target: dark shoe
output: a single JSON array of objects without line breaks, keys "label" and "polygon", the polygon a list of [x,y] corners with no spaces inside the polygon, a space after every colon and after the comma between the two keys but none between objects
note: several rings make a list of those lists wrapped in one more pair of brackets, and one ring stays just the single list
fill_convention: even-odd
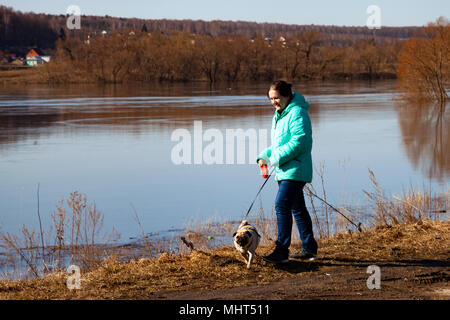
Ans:
[{"label": "dark shoe", "polygon": [[317,255],[303,250],[298,253],[290,255],[291,258],[299,259],[303,260],[307,260],[312,261],[317,259]]},{"label": "dark shoe", "polygon": [[272,253],[266,256],[263,256],[263,260],[268,262],[275,263],[285,263],[289,262],[289,255],[288,253],[284,253],[279,250],[275,249]]}]

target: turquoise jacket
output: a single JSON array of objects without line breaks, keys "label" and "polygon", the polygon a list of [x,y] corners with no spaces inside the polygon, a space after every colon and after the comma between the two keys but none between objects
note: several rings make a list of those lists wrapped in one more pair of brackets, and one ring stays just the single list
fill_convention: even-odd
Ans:
[{"label": "turquoise jacket", "polygon": [[293,98],[287,107],[280,113],[276,110],[272,123],[272,129],[271,133],[272,145],[260,153],[256,161],[263,159],[272,166],[276,167],[275,172],[275,180],[294,180],[306,182],[308,183],[312,181],[312,174],[313,172],[311,150],[312,150],[312,134],[310,118],[307,111],[311,105],[305,100],[304,96],[295,92]]}]

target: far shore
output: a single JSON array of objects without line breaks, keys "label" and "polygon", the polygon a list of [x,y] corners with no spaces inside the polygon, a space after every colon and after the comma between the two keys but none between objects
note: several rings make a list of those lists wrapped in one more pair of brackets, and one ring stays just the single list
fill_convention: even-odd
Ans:
[{"label": "far shore", "polygon": [[[66,77],[58,77],[59,81],[49,80],[47,66],[39,66],[37,67],[31,67],[13,70],[0,70],[0,85],[5,85],[12,84],[16,85],[37,84],[46,84],[50,85],[61,84],[115,84],[152,83],[159,80],[149,79],[148,81],[126,80],[115,82],[96,81],[88,79],[69,79]],[[395,73],[383,73],[372,75],[371,77],[367,74],[363,73],[354,75],[346,74],[335,75],[334,77],[320,80],[319,79],[303,80],[304,81],[362,81],[385,80],[394,80],[398,78]],[[210,83],[206,78],[205,79],[201,79],[185,81],[171,81],[165,80],[159,81],[164,83],[171,82],[195,83],[197,82]],[[219,81],[216,83],[226,83],[226,81]]]}]

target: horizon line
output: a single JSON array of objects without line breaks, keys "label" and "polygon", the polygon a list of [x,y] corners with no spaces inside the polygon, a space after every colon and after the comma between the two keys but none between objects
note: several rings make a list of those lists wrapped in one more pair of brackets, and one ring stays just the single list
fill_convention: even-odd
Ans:
[{"label": "horizon line", "polygon": [[[247,20],[228,20],[216,19],[206,20],[204,19],[186,18],[179,19],[175,18],[148,18],[130,17],[112,16],[107,14],[103,15],[93,14],[81,14],[81,17],[85,16],[88,17],[102,17],[106,18],[129,19],[134,19],[146,21],[147,20],[151,20],[156,21],[160,20],[181,21],[197,21],[209,23],[216,22],[228,22],[237,23],[241,22],[248,23],[265,24],[269,24],[291,26],[307,26],[330,27],[340,27],[344,28],[359,27],[363,27],[367,28],[367,25],[347,25],[325,24],[300,24],[290,23],[272,22],[268,21],[262,22]],[[58,13],[52,13],[29,11],[24,11],[16,9],[15,8],[3,5],[0,5],[2,7],[10,8],[16,12],[19,12],[23,14],[27,14],[29,13],[39,15],[64,16],[70,16],[70,14],[65,13],[56,14]],[[381,29],[384,28],[421,28],[426,26],[430,23],[432,23],[436,21],[442,17],[447,19],[447,16],[442,15],[424,25],[405,25],[399,26],[385,25],[381,25]]]}]

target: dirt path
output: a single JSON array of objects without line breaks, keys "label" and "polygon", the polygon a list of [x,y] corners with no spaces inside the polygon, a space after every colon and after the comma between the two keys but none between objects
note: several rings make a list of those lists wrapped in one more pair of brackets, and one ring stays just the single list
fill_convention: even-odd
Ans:
[{"label": "dirt path", "polygon": [[[262,300],[297,299],[395,299],[450,299],[450,261],[436,260],[366,261],[362,262],[346,260],[342,261],[321,259],[313,262],[303,262],[292,260],[289,264],[277,266],[296,275],[271,284],[241,286],[237,283],[236,287],[212,290],[197,290],[154,292],[152,299],[174,299],[187,300],[223,299]],[[372,275],[366,272],[369,265],[379,265],[381,274],[380,289],[367,289],[367,279]]]}]

